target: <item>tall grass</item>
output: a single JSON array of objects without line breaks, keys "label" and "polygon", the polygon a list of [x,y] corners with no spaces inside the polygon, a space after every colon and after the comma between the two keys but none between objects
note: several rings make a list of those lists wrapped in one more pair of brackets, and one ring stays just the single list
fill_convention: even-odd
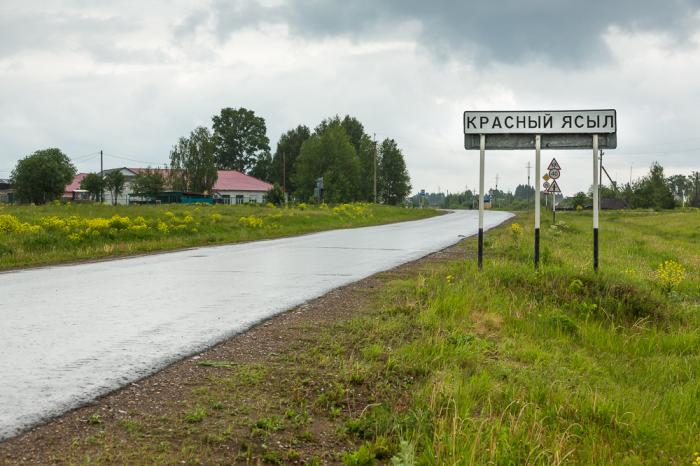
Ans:
[{"label": "tall grass", "polygon": [[216,205],[115,206],[92,204],[69,204],[38,206],[0,206],[0,270],[22,266],[47,264],[205,245],[227,243],[281,237],[331,229],[363,226],[429,217],[438,213],[431,209],[412,209],[366,204],[349,204],[313,207],[302,204],[292,208],[280,208],[245,205],[234,206]]},{"label": "tall grass", "polygon": [[[590,214],[561,212],[558,225],[543,224],[544,263],[537,273],[532,267],[532,219],[523,215],[516,219],[520,226],[488,232],[485,269],[479,274],[473,260],[441,266],[415,279],[398,282],[385,294],[381,316],[373,320],[360,345],[359,358],[363,348],[381,341],[386,363],[375,365],[387,384],[410,384],[410,404],[389,390],[381,395],[391,401],[351,421],[351,425],[372,425],[373,429],[353,430],[367,440],[392,438],[396,451],[401,440],[410,443],[420,464],[689,464],[700,445],[700,259],[700,212],[616,212],[603,214],[601,226],[601,272],[592,273],[592,238]],[[659,281],[658,266],[668,260],[676,261],[685,272],[684,279],[670,289]]]}]

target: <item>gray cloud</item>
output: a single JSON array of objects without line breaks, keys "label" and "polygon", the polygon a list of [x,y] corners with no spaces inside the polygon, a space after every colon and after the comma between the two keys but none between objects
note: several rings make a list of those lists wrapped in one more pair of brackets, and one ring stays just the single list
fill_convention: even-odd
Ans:
[{"label": "gray cloud", "polygon": [[606,57],[603,35],[609,27],[615,26],[635,32],[642,31],[663,32],[680,42],[685,41],[697,25],[700,3],[696,0],[675,0],[662,2],[654,0],[567,0],[505,0],[498,2],[483,0],[478,1],[368,0],[345,1],[341,0],[291,0],[282,6],[265,8],[250,2],[216,2],[213,7],[217,21],[217,33],[221,38],[241,28],[264,22],[286,22],[294,35],[311,38],[343,36],[358,39],[368,34],[390,36],[398,23],[413,22],[421,25],[420,44],[438,56],[467,55],[478,61],[512,62],[538,58],[561,64],[582,64]]}]

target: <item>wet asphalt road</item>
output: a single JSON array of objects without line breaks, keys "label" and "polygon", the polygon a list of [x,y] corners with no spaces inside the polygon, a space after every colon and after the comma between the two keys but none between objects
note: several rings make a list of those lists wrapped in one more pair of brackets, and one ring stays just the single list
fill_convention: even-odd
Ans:
[{"label": "wet asphalt road", "polygon": [[[234,245],[193,249],[183,251],[87,264],[49,267],[0,274],[0,439],[7,438],[32,425],[73,408],[242,331],[261,320],[324,294],[333,289],[418,258],[456,243],[461,235],[474,235],[477,231],[477,211],[461,211],[425,220],[357,229],[331,231],[298,237]],[[507,212],[486,212],[486,228],[496,226],[511,216]]]}]

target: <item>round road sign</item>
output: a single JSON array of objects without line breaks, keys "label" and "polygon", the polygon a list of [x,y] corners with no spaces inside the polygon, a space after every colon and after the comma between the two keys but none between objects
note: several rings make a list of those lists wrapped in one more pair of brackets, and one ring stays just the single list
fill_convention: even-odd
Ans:
[{"label": "round road sign", "polygon": [[558,179],[560,176],[560,170],[556,169],[553,169],[549,171],[549,177],[551,177],[553,179]]},{"label": "round road sign", "polygon": [[543,187],[546,191],[550,186],[550,183],[546,181],[543,183]]}]

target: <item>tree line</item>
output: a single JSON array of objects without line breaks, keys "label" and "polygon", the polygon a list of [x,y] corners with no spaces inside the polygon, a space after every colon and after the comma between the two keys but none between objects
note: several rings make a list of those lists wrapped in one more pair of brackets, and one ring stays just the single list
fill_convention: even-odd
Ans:
[{"label": "tree line", "polygon": [[234,169],[275,185],[267,197],[274,202],[282,202],[286,196],[301,201],[312,201],[317,195],[318,180],[323,178],[323,200],[331,203],[374,200],[375,162],[376,168],[377,201],[389,204],[400,204],[409,193],[411,187],[403,153],[394,140],[386,138],[378,146],[365,131],[363,124],[357,119],[347,115],[342,119],[338,116],[325,119],[312,132],[306,125],[300,125],[282,134],[272,155],[264,119],[245,108],[224,108],[219,115],[213,117],[213,133],[204,127],[196,128],[189,137],[180,139],[170,153],[171,169],[175,180],[173,186],[196,192],[207,192],[214,186],[217,169]]},{"label": "tree line", "polygon": [[[332,203],[374,200],[376,170],[377,201],[388,204],[400,204],[409,194],[411,187],[403,153],[394,139],[386,138],[378,144],[369,136],[359,119],[347,115],[343,118],[336,116],[323,120],[313,131],[302,124],[282,134],[273,155],[271,151],[265,120],[248,109],[227,107],[212,117],[212,129],[202,126],[195,128],[188,136],[179,138],[170,151],[169,171],[146,168],[137,174],[131,187],[136,196],[151,196],[167,189],[208,194],[216,183],[218,170],[237,170],[273,184],[274,188],[268,194],[268,199],[279,203],[289,198],[303,202],[314,200],[318,180],[323,178],[323,201]],[[76,169],[68,157],[55,147],[35,152],[19,161],[11,176],[19,202],[43,203],[59,198],[76,175]],[[89,172],[81,181],[81,189],[88,191],[94,200],[102,200],[105,191],[109,191],[114,203],[125,187],[125,178],[119,170],[109,170],[102,174]]]},{"label": "tree line", "polygon": [[[615,204],[631,208],[671,209],[685,206],[700,207],[700,172],[696,171],[689,175],[674,174],[668,177],[664,175],[664,169],[657,161],[650,166],[648,174],[621,186],[611,185],[600,185],[599,195],[601,199],[615,199],[623,202]],[[455,209],[460,208],[473,209],[478,208],[478,193],[468,189],[463,192],[455,193],[429,193],[415,195],[411,199],[413,206],[429,205]],[[533,205],[535,189],[525,184],[519,184],[513,193],[491,188],[488,192],[493,208],[502,208],[508,210],[524,210]],[[559,208],[590,208],[592,204],[592,187],[586,192],[581,192],[557,202]],[[542,204],[549,201],[543,193],[541,199]]]}]

